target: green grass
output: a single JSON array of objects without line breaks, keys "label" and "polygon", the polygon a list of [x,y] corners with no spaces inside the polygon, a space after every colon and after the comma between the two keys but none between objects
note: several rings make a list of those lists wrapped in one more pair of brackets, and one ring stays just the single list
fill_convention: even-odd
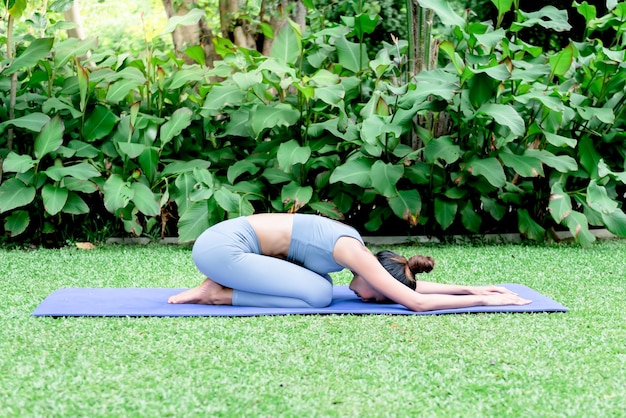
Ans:
[{"label": "green grass", "polygon": [[[70,248],[55,250],[0,250],[0,417],[205,416],[381,417],[385,416],[502,417],[615,417],[626,416],[626,244],[624,240],[601,241],[589,250],[571,246],[455,246],[397,247],[406,256],[416,251],[433,255],[438,261],[428,280],[472,284],[516,282],[530,286],[570,308],[566,314],[484,314],[425,316],[278,316],[235,318],[61,318],[29,317],[31,311],[51,292],[62,287],[189,287],[202,280],[191,261],[189,248],[176,246],[104,246],[88,252]],[[336,274],[336,284],[346,284],[350,275]]]}]

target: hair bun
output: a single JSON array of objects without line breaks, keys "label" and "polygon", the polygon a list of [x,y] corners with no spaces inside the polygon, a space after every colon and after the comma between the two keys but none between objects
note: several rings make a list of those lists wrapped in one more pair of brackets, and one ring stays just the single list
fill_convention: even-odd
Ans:
[{"label": "hair bun", "polygon": [[414,255],[409,258],[408,263],[410,269],[413,274],[423,273],[427,273],[431,271],[434,267],[435,260],[430,256]]}]

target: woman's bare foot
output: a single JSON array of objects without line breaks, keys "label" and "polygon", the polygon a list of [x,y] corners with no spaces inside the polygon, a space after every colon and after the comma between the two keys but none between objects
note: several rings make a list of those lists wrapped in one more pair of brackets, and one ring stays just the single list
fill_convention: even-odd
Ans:
[{"label": "woman's bare foot", "polygon": [[174,304],[196,304],[219,305],[232,305],[232,289],[222,286],[207,277],[199,286],[182,292],[176,295],[170,296],[167,303]]}]

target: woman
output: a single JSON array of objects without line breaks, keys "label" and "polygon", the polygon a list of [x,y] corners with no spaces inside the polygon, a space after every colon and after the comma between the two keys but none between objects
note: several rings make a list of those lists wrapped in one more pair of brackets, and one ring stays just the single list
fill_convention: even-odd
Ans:
[{"label": "woman", "polygon": [[349,288],[364,301],[385,302],[393,301],[415,311],[423,311],[484,305],[523,305],[531,302],[502,287],[490,286],[483,287],[450,285],[415,280],[415,273],[431,271],[435,262],[429,257],[413,256],[409,260],[390,251],[383,251],[375,256],[366,248],[360,235],[355,229],[336,221],[316,215],[294,214],[257,214],[224,221],[206,230],[195,242],[192,254],[197,267],[207,278],[197,287],[170,297],[168,303],[187,303],[271,307],[325,307],[331,303],[333,283],[328,273],[348,268],[354,274]]}]

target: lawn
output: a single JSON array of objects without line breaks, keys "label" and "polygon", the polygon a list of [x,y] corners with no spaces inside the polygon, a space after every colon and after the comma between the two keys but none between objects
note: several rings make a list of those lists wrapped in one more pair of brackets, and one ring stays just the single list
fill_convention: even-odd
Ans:
[{"label": "lawn", "polygon": [[[71,248],[55,250],[0,250],[1,293],[0,318],[0,417],[23,417],[185,416],[360,417],[410,416],[423,417],[615,417],[626,415],[626,240],[604,240],[585,250],[572,245],[433,245],[395,248],[407,256],[416,251],[433,255],[438,261],[428,280],[469,284],[521,282],[568,306],[569,313],[537,314],[471,314],[432,316],[277,316],[234,318],[60,318],[30,317],[30,312],[51,292],[62,287],[191,287],[202,279],[191,262],[189,246],[104,246],[88,251]],[[335,284],[348,284],[349,273],[335,274]]]}]

